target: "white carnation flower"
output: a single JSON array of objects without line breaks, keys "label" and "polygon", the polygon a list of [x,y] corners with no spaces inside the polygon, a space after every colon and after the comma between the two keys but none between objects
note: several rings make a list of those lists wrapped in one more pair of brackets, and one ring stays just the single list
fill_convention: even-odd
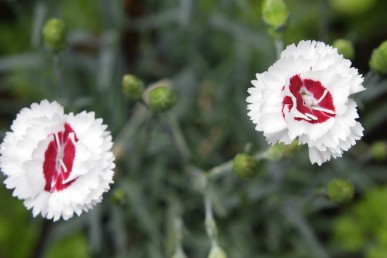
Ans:
[{"label": "white carnation flower", "polygon": [[309,157],[311,162],[321,164],[333,158],[339,157],[363,136],[363,127],[356,120],[358,116],[356,103],[348,96],[364,90],[362,85],[363,79],[356,69],[351,67],[351,62],[338,54],[336,49],[321,42],[309,41],[302,41],[297,45],[290,45],[283,51],[279,60],[269,68],[267,72],[256,75],[257,79],[252,81],[253,87],[249,88],[248,105],[248,114],[256,127],[256,131],[262,131],[270,145],[278,142],[289,144],[296,139],[302,144],[307,144],[309,149]]},{"label": "white carnation flower", "polygon": [[102,199],[102,194],[108,190],[113,180],[114,157],[111,151],[112,145],[112,137],[106,130],[107,126],[102,124],[102,119],[96,119],[93,112],[83,112],[79,114],[64,114],[63,108],[57,103],[44,100],[40,104],[35,103],[29,108],[23,108],[18,114],[11,127],[11,132],[8,131],[0,148],[0,166],[6,177],[4,183],[8,189],[14,189],[13,195],[24,201],[25,206],[32,211],[34,216],[40,214],[44,217],[56,221],[62,217],[66,220],[72,217],[75,212],[78,216],[84,211],[88,210]]}]

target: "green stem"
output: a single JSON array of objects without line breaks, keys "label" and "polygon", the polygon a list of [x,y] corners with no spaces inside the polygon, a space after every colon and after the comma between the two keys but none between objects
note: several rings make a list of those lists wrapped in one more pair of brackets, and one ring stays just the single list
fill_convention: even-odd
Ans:
[{"label": "green stem", "polygon": [[[231,173],[232,170],[233,160],[230,160],[213,168],[209,170],[208,174],[209,178],[216,178],[220,177],[225,174]],[[263,151],[265,152],[256,153],[253,158],[257,161],[259,161],[267,158],[267,151]]]},{"label": "green stem", "polygon": [[55,53],[54,55],[53,53],[54,72],[58,82],[58,88],[61,93],[62,97],[65,101],[68,101],[69,99],[69,95],[64,83],[64,78],[62,68],[61,66],[59,54]]},{"label": "green stem", "polygon": [[113,147],[113,152],[117,160],[122,158],[126,152],[128,145],[131,141],[130,141],[133,136],[148,118],[150,114],[145,106],[139,103],[135,107],[131,117],[131,118],[125,125],[119,133],[115,140]]},{"label": "green stem", "polygon": [[284,48],[284,44],[282,36],[281,37],[275,38],[274,41],[276,52],[277,58],[280,58],[282,52]]},{"label": "green stem", "polygon": [[174,214],[173,219],[173,224],[175,239],[175,255],[178,257],[186,257],[182,246],[183,232],[183,223],[181,217],[176,214]]},{"label": "green stem", "polygon": [[328,11],[327,0],[320,0],[320,9],[319,7],[320,12],[320,16],[321,18],[319,26],[320,32],[320,36],[321,40],[325,42],[327,41],[329,36],[328,31],[329,33],[329,28]]},{"label": "green stem", "polygon": [[190,150],[188,146],[187,142],[184,136],[175,116],[170,114],[169,116],[168,114],[168,120],[173,138],[178,150],[179,150],[180,154],[182,155],[183,161],[189,161],[191,156]]},{"label": "green stem", "polygon": [[210,195],[210,178],[206,176],[206,184],[205,186],[203,196],[204,194],[205,217],[205,225],[208,237],[209,237],[211,244],[211,246],[215,246],[218,244],[217,235],[218,237],[216,223],[213,214],[212,205]]}]

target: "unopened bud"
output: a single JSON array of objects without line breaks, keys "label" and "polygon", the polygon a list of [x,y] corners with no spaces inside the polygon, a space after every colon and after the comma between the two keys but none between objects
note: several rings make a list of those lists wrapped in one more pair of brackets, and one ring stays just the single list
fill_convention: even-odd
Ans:
[{"label": "unopened bud", "polygon": [[117,189],[113,191],[111,196],[112,200],[115,204],[122,205],[124,205],[125,204],[127,199],[126,195],[124,191],[120,189]]},{"label": "unopened bud", "polygon": [[134,75],[126,74],[125,76],[124,74],[122,81],[123,91],[126,97],[132,100],[136,100],[140,98],[142,95],[144,88],[144,83]]},{"label": "unopened bud", "polygon": [[52,19],[47,20],[43,28],[43,36],[44,42],[46,47],[55,51],[59,51],[65,48],[66,44],[66,26],[63,20],[58,19],[54,18],[50,18]]},{"label": "unopened bud", "polygon": [[187,257],[181,248],[179,249],[173,254],[171,258],[187,258]]},{"label": "unopened bud", "polygon": [[286,5],[284,1],[282,0],[264,0],[262,6],[262,17],[265,23],[271,27],[276,28],[282,27],[287,24],[286,23],[289,17],[289,13]]},{"label": "unopened bud", "polygon": [[208,258],[227,258],[227,256],[225,252],[222,248],[217,245],[213,245],[215,246],[212,246],[208,256]]},{"label": "unopened bud", "polygon": [[386,142],[382,141],[378,141],[374,143],[373,143],[370,148],[370,153],[371,157],[377,160],[385,160],[387,157],[387,146]]},{"label": "unopened bud", "polygon": [[350,15],[357,15],[365,12],[370,9],[374,5],[376,0],[330,0],[329,2],[332,9],[340,13]]},{"label": "unopened bud", "polygon": [[147,102],[151,110],[155,112],[164,112],[170,110],[175,104],[177,100],[176,94],[172,88],[168,85],[164,85],[160,84],[161,85],[157,85],[151,89],[150,90],[147,95]]},{"label": "unopened bud", "polygon": [[299,148],[300,147],[298,141],[296,140],[294,140],[291,144],[287,145],[280,143],[272,145],[268,148],[267,154],[267,158],[272,161],[277,161],[288,157],[294,154]]},{"label": "unopened bud", "polygon": [[257,164],[253,157],[247,154],[239,154],[234,157],[233,162],[233,170],[235,174],[242,178],[248,178],[253,177],[257,169]]},{"label": "unopened bud", "polygon": [[387,41],[384,41],[379,47],[373,50],[369,64],[372,70],[377,73],[383,74],[387,74]]},{"label": "unopened bud", "polygon": [[338,53],[343,55],[343,57],[347,59],[351,59],[354,57],[354,53],[355,53],[353,45],[351,41],[344,39],[338,39],[333,42],[333,47],[337,48]]},{"label": "unopened bud", "polygon": [[331,201],[338,204],[343,204],[347,203],[352,200],[352,199],[354,195],[354,188],[351,182],[347,181],[348,180],[338,179],[336,178],[331,181],[328,185],[327,194]]}]

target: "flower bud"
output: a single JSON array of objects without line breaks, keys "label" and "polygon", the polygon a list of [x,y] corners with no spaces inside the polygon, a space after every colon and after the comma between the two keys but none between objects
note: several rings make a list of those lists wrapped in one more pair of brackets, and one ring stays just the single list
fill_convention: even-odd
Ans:
[{"label": "flower bud", "polygon": [[59,51],[65,48],[66,44],[66,26],[63,20],[58,19],[54,18],[50,18],[52,19],[47,20],[43,28],[43,36],[44,42],[46,47],[55,51]]},{"label": "flower bud", "polygon": [[327,194],[331,201],[338,204],[344,204],[349,202],[353,198],[354,194],[354,188],[351,182],[347,181],[348,180],[338,179],[336,178],[331,181],[328,185]]},{"label": "flower bud", "polygon": [[151,110],[155,112],[164,112],[170,110],[175,104],[177,99],[176,94],[173,89],[169,86],[160,84],[161,85],[157,85],[151,89],[147,95],[147,102]]},{"label": "flower bud", "polygon": [[287,20],[288,20],[289,14],[287,7],[284,1],[282,0],[264,0],[262,6],[262,17],[265,23],[271,27],[277,28],[282,27],[286,24]]},{"label": "flower bud", "polygon": [[112,192],[111,198],[114,203],[120,205],[124,205],[126,202],[127,198],[125,192],[121,189],[117,189]]},{"label": "flower bud", "polygon": [[377,160],[385,160],[387,157],[387,144],[383,141],[378,141],[374,143],[373,143],[370,148],[369,152],[371,157]]},{"label": "flower bud", "polygon": [[144,83],[139,79],[136,76],[128,74],[125,74],[123,77],[122,81],[123,91],[125,95],[128,99],[134,100],[138,100],[141,96],[143,92],[144,88]]},{"label": "flower bud", "polygon": [[365,12],[371,8],[375,4],[375,0],[330,0],[329,2],[332,9],[340,13],[350,15],[357,15]]},{"label": "flower bud", "polygon": [[235,156],[233,160],[233,170],[235,174],[242,178],[248,178],[253,177],[257,169],[257,164],[253,157],[247,154],[242,153]]},{"label": "flower bud", "polygon": [[179,249],[173,254],[171,258],[187,258],[187,257],[181,248]]},{"label": "flower bud", "polygon": [[347,59],[351,59],[354,57],[354,53],[355,53],[353,45],[351,41],[344,39],[338,39],[333,42],[333,47],[337,48],[338,53],[343,55],[343,57]]},{"label": "flower bud", "polygon": [[280,160],[288,157],[295,153],[299,148],[300,147],[298,141],[296,140],[294,140],[291,144],[287,145],[280,143],[272,145],[268,148],[267,154],[267,158],[272,161],[278,161]]},{"label": "flower bud", "polygon": [[210,252],[208,256],[208,258],[227,258],[227,256],[225,252],[222,248],[217,245],[213,245],[215,246],[212,246]]},{"label": "flower bud", "polygon": [[370,64],[370,67],[374,72],[382,74],[387,74],[387,41],[384,41],[377,49],[373,50],[370,61],[369,66]]}]

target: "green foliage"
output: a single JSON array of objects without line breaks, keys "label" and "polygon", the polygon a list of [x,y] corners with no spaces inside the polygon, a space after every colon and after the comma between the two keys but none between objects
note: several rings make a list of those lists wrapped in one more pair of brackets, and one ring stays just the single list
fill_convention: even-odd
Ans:
[{"label": "green foliage", "polygon": [[384,208],[387,203],[387,188],[383,188],[377,188],[369,190],[365,195],[363,199],[358,202],[345,213],[337,218],[334,224],[334,236],[333,238],[334,244],[342,249],[349,251],[356,251],[365,248],[366,258],[383,257],[387,254],[386,249],[387,251],[387,220]]},{"label": "green foliage", "polygon": [[37,228],[36,222],[32,221],[31,214],[25,208],[21,202],[13,199],[9,198],[10,192],[1,187],[0,190],[0,199],[2,200],[0,203],[0,254],[2,257],[23,258],[31,257],[38,239]]},{"label": "green foliage", "polygon": [[75,1],[58,1],[57,5],[58,9],[66,23],[69,30],[80,29],[93,32],[97,32],[101,30],[102,26],[101,18],[100,18],[103,13],[101,9],[101,5],[97,3],[93,0],[79,0]]},{"label": "green foliage", "polygon": [[[246,95],[255,74],[265,71],[277,58],[274,43],[263,22],[262,11],[268,24],[279,25],[285,45],[305,38],[330,42],[338,38],[349,38],[357,52],[354,64],[365,76],[371,51],[384,36],[386,1],[375,1],[372,6],[359,8],[357,1],[350,7],[358,10],[348,17],[327,1],[298,0],[282,2],[279,9],[267,9],[267,1],[241,0],[98,1],[90,0],[32,1],[3,1],[0,6],[11,12],[11,17],[0,15],[0,116],[3,136],[18,110],[34,101],[45,98],[58,101],[70,112],[94,111],[112,131],[117,168],[112,189],[93,210],[67,221],[50,223],[43,235],[39,233],[45,228],[40,218],[31,219],[31,215],[12,194],[1,187],[0,232],[0,256],[6,258],[26,258],[36,255],[40,243],[44,257],[108,257],[159,258],[183,255],[175,245],[180,240],[182,249],[188,258],[208,257],[211,248],[204,224],[203,194],[208,179],[211,187],[208,194],[218,230],[218,242],[227,252],[228,257],[299,258],[350,258],[367,254],[367,258],[385,257],[387,224],[382,214],[387,198],[385,190],[372,190],[375,186],[386,183],[386,163],[381,159],[377,162],[372,159],[384,155],[384,146],[359,144],[339,158],[321,166],[311,166],[305,148],[299,148],[297,141],[288,146],[276,145],[269,148],[261,134],[256,132],[246,113]],[[386,97],[387,81],[383,76],[369,73],[365,78],[366,91],[357,95],[367,142],[383,141],[387,110]],[[174,99],[169,89],[154,97],[160,108],[175,106],[165,114],[154,116],[143,103],[130,100],[123,93],[123,75],[134,74],[144,82],[145,95],[155,81],[166,79],[170,81],[178,99]],[[50,17],[60,17],[67,25],[68,46],[57,56],[43,49],[41,33],[44,22]],[[324,190],[332,179],[337,177],[349,179],[358,190],[357,203],[339,207],[327,199]],[[258,174],[246,181],[232,176],[233,156],[246,151],[256,159],[266,159],[257,164]],[[181,222],[181,228],[173,225],[176,220]]]},{"label": "green foliage", "polygon": [[66,258],[70,257],[75,258],[87,258],[91,257],[89,253],[86,237],[82,234],[78,233],[77,234],[71,235],[59,240],[50,247],[47,251],[45,258]]},{"label": "green foliage", "polygon": [[338,12],[349,15],[357,15],[365,12],[372,8],[376,1],[377,0],[330,0],[329,2],[332,8],[333,9]]}]

